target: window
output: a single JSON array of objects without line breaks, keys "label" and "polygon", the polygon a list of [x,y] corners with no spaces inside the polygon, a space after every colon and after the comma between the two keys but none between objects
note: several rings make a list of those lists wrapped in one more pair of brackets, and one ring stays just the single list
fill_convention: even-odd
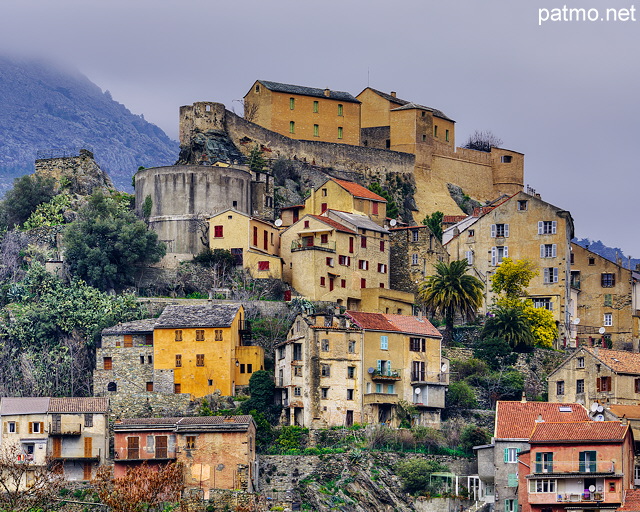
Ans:
[{"label": "window", "polygon": [[611,273],[605,273],[601,274],[601,286],[604,287],[611,287],[615,286],[615,274]]},{"label": "window", "polygon": [[322,364],[321,367],[321,376],[324,377],[330,377],[330,365],[326,364]]},{"label": "window", "polygon": [[323,276],[321,276],[320,279],[320,286],[326,286],[326,278]]},{"label": "window", "polygon": [[7,422],[7,429],[8,433],[17,433],[17,423],[13,421],[9,421],[11,422]]},{"label": "window", "polygon": [[103,366],[104,370],[112,370],[112,358],[110,357],[104,357],[103,360]]},{"label": "window", "polygon": [[494,238],[505,237],[509,237],[509,224],[492,224],[491,227],[491,237]]},{"label": "window", "polygon": [[132,347],[133,345],[133,339],[131,334],[126,334],[123,336],[124,346],[125,347]]},{"label": "window", "polygon": [[492,266],[496,266],[500,264],[504,258],[508,257],[508,246],[498,246],[496,247],[492,247],[491,252],[491,262]]},{"label": "window", "polygon": [[361,277],[360,284],[362,289],[366,288],[366,279],[362,278]]},{"label": "window", "polygon": [[359,260],[358,264],[358,268],[361,270],[368,270],[369,266],[369,262],[366,260]]},{"label": "window", "polygon": [[556,480],[548,479],[533,479],[529,481],[529,493],[556,493]]},{"label": "window", "polygon": [[504,448],[504,462],[507,463],[516,463],[518,458],[518,454],[520,453],[520,448],[510,447],[506,448]]},{"label": "window", "polygon": [[214,332],[215,337],[215,341],[223,341],[223,330],[221,329],[216,329]]},{"label": "window", "polygon": [[597,455],[596,451],[584,451],[579,453],[579,471],[592,473],[596,471],[596,467]]},{"label": "window", "polygon": [[313,101],[313,111],[314,113],[318,113],[319,111],[319,101]]},{"label": "window", "polygon": [[196,332],[196,341],[204,341],[205,339],[205,331],[200,329],[197,329]]},{"label": "window", "polygon": [[208,386],[213,386],[213,381],[212,379],[208,379]]},{"label": "window", "polygon": [[613,322],[612,313],[605,313],[604,315],[603,324],[605,327],[608,326],[613,326]]},{"label": "window", "polygon": [[340,283],[342,288],[346,288],[346,279],[341,279]]},{"label": "window", "polygon": [[584,379],[579,379],[577,380],[576,381],[576,393],[584,393]]},{"label": "window", "polygon": [[321,350],[324,352],[328,352],[329,350],[330,344],[328,339],[322,339],[321,342]]},{"label": "window", "polygon": [[557,221],[538,221],[538,234],[548,235],[551,234],[556,234],[557,226]]},{"label": "window", "polygon": [[366,248],[367,246],[367,239],[365,235],[361,236],[360,242],[361,248]]},{"label": "window", "polygon": [[473,259],[474,254],[473,251],[465,251],[465,257],[467,261],[468,264],[472,266],[474,257]]},{"label": "window", "polygon": [[438,126],[436,125],[434,125],[434,137],[437,137],[438,135]]},{"label": "window", "polygon": [[270,262],[268,261],[258,261],[258,271],[268,271],[270,268]]},{"label": "window", "polygon": [[355,378],[356,368],[355,366],[348,366],[347,369],[347,378],[352,379],[354,379]]},{"label": "window", "polygon": [[297,365],[293,367],[294,371],[294,376],[297,377],[301,377],[302,375],[302,366],[299,366]]},{"label": "window", "polygon": [[541,244],[540,247],[540,257],[543,258],[555,258],[557,255],[557,245],[555,244]]},{"label": "window", "polygon": [[553,309],[553,305],[551,299],[552,298],[544,297],[533,297],[532,300],[533,306],[536,308],[543,308],[552,311]]},{"label": "window", "polygon": [[295,98],[291,97],[289,100],[289,106],[290,110],[294,110],[295,108]]},{"label": "window", "polygon": [[380,251],[383,252],[385,251],[385,242],[386,241],[382,240],[380,242]]},{"label": "window", "polygon": [[607,307],[612,307],[613,300],[612,299],[612,294],[604,294],[604,306]]},{"label": "window", "polygon": [[339,255],[339,264],[342,265],[346,266],[350,266],[350,257],[348,256]]},{"label": "window", "polygon": [[356,351],[356,343],[354,340],[350,340],[348,343],[348,352],[351,353],[355,353]]},{"label": "window", "polygon": [[501,163],[511,163],[512,161],[512,156],[510,155],[504,155],[502,156],[501,157]]},{"label": "window", "polygon": [[252,364],[247,364],[247,373],[249,374],[253,373],[252,366]]},{"label": "window", "polygon": [[640,378],[636,378],[634,382],[635,386],[635,393],[640,393]]},{"label": "window", "polygon": [[387,273],[387,266],[388,265],[379,263],[378,266],[378,272],[381,273]]},{"label": "window", "polygon": [[174,386],[174,393],[177,394],[181,394],[181,384],[179,383],[175,383]]},{"label": "window", "polygon": [[535,458],[536,463],[535,468],[535,473],[549,473],[553,472],[553,452],[537,452]]},{"label": "window", "polygon": [[117,390],[117,384],[114,382],[109,382],[107,386],[107,391],[110,392],[116,392]]},{"label": "window", "polygon": [[381,336],[380,337],[380,349],[384,350],[388,350],[388,336],[384,335],[383,335]]},{"label": "window", "polygon": [[342,104],[338,104],[338,116],[343,116],[343,106]]},{"label": "window", "polygon": [[175,357],[175,367],[181,367],[182,365],[182,358],[181,354],[176,354]]},{"label": "window", "polygon": [[575,257],[574,253],[571,253],[570,256],[570,263],[572,266],[575,262]]},{"label": "window", "polygon": [[556,395],[564,395],[565,386],[564,385],[564,381],[557,381],[556,384]]},{"label": "window", "polygon": [[596,379],[596,390],[599,392],[610,392],[611,390],[611,377],[609,376],[603,376],[605,377],[600,377]]},{"label": "window", "polygon": [[549,268],[544,268],[544,275],[543,280],[544,284],[548,284],[557,283],[558,281],[558,268],[556,267],[547,267]]},{"label": "window", "polygon": [[214,236],[215,238],[219,238],[223,237],[223,232],[224,230],[222,225],[216,225],[218,226],[214,226]]},{"label": "window", "polygon": [[245,368],[245,364],[241,363],[239,366],[239,370],[241,374],[244,374],[246,370]]},{"label": "window", "polygon": [[411,259],[412,265],[418,265],[419,263],[419,256],[416,252],[416,254],[412,254]]},{"label": "window", "polygon": [[196,445],[196,436],[186,436],[186,441],[185,448],[188,449],[195,449]]},{"label": "window", "polygon": [[412,241],[414,242],[418,242],[419,240],[419,230],[412,230]]},{"label": "window", "polygon": [[338,139],[342,139],[343,137],[343,129],[342,127],[338,127]]},{"label": "window", "polygon": [[175,341],[182,341],[182,330],[175,330]]},{"label": "window", "polygon": [[382,384],[377,383],[376,386],[375,392],[378,393],[382,393]]},{"label": "window", "polygon": [[30,422],[30,432],[28,433],[39,433],[43,432],[42,423],[40,422]]},{"label": "window", "polygon": [[449,142],[449,132],[450,134],[449,130],[446,130],[445,133],[445,138],[446,142]]},{"label": "window", "polygon": [[393,384],[389,384],[388,386],[387,384],[387,394],[394,394],[395,392],[395,386]]},{"label": "window", "polygon": [[468,237],[470,238],[475,236],[475,230],[473,229],[469,229],[468,232]]},{"label": "window", "polygon": [[327,399],[328,397],[329,388],[325,387],[321,388],[321,398],[323,399]]},{"label": "window", "polygon": [[144,364],[145,363],[145,359],[144,355],[140,355],[140,364]]},{"label": "window", "polygon": [[290,121],[289,126],[289,132],[292,134],[296,133],[295,132],[295,123],[294,121]]},{"label": "window", "polygon": [[146,391],[149,392],[153,392],[153,382],[147,382],[146,385]]},{"label": "window", "polygon": [[301,396],[301,387],[294,387],[294,396]]},{"label": "window", "polygon": [[411,337],[410,340],[410,345],[409,349],[410,351],[419,352],[425,352],[425,340],[426,339],[422,338]]},{"label": "window", "polygon": [[354,398],[354,389],[347,389],[347,400],[353,400]]},{"label": "window", "polygon": [[576,367],[579,368],[585,368],[585,358],[583,357],[578,357],[576,363]]},{"label": "window", "polygon": [[302,360],[302,344],[300,343],[294,343],[293,346],[293,360]]},{"label": "window", "polygon": [[318,124],[314,124],[313,127],[313,134],[315,137],[319,137],[319,126]]},{"label": "window", "polygon": [[[322,244],[327,244],[328,242],[328,234],[321,234],[320,239],[322,240],[320,240]],[[324,211],[326,211],[326,203],[322,203],[323,212]]]},{"label": "window", "polygon": [[588,265],[592,266],[595,265],[595,258],[593,257],[589,257],[588,260]]},{"label": "window", "polygon": [[332,257],[326,257],[326,265],[330,267],[334,267],[334,258]]},{"label": "window", "polygon": [[277,350],[278,359],[283,359],[285,356],[285,346],[280,346],[282,347],[278,347]]},{"label": "window", "polygon": [[505,505],[504,512],[518,512],[518,500],[516,499],[506,499],[505,501]]}]

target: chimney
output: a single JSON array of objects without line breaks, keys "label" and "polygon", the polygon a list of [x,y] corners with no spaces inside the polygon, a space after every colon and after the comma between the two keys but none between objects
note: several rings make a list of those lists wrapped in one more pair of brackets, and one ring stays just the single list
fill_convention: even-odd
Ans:
[{"label": "chimney", "polygon": [[628,423],[628,419],[627,421],[626,415],[623,415],[621,419],[620,420],[622,426],[626,426]]},{"label": "chimney", "polygon": [[324,94],[326,97],[330,97],[330,90],[329,88],[325,88],[324,93]]},{"label": "chimney", "polygon": [[396,98],[396,91],[391,91],[390,94],[392,97]]},{"label": "chimney", "polygon": [[535,421],[536,423],[540,423],[544,422],[542,415],[543,414],[539,414]]},{"label": "chimney", "polygon": [[521,399],[521,403],[525,403],[527,402],[526,397],[526,393],[524,392],[523,391]]}]

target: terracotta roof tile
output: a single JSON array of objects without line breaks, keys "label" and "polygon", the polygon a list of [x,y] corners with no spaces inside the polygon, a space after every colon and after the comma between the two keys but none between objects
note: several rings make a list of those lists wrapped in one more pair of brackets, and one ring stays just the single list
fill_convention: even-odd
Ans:
[{"label": "terracotta roof tile", "polygon": [[48,412],[53,413],[107,413],[109,406],[109,399],[105,397],[75,397],[71,398],[51,398]]},{"label": "terracotta roof tile", "polygon": [[624,438],[629,430],[629,425],[623,425],[618,421],[591,421],[587,422],[544,422],[536,424],[529,441],[531,444],[538,443],[565,441],[568,442],[608,441],[615,442],[621,442]]},{"label": "terracotta roof tile", "polygon": [[455,224],[467,218],[467,215],[444,215],[442,221],[443,224]]},{"label": "terracotta roof tile", "polygon": [[389,314],[384,316],[402,332],[426,336],[433,337],[442,338],[441,334],[424,316],[422,319],[413,316]]},{"label": "terracotta roof tile", "polygon": [[640,405],[609,405],[608,407],[611,412],[620,418],[625,417],[629,419],[640,419]]},{"label": "terracotta roof tile", "polygon": [[598,348],[596,354],[596,349],[591,347],[584,347],[584,349],[595,357],[599,359],[617,373],[621,373],[640,374],[640,353],[635,353],[624,351],[613,350]]},{"label": "terracotta roof tile", "polygon": [[328,217],[316,215],[309,215],[312,217],[323,222],[328,225],[339,231],[351,234],[356,234],[354,231],[340,223]]},{"label": "terracotta roof tile", "polygon": [[536,424],[536,420],[541,416],[545,422],[573,421],[590,421],[587,410],[582,405],[575,403],[562,403],[507,401],[498,401],[496,409],[496,418],[495,437],[502,439],[528,439]]},{"label": "terracotta roof tile", "polygon": [[640,489],[629,489],[624,491],[623,502],[622,506],[617,509],[618,511],[625,512],[640,512]]},{"label": "terracotta roof tile", "polygon": [[346,190],[356,197],[362,198],[369,199],[382,202],[388,202],[384,198],[362,186],[354,182],[332,178],[332,180],[341,186]]},{"label": "terracotta roof tile", "polygon": [[347,311],[346,314],[353,319],[353,320],[359,327],[363,329],[387,331],[399,331],[399,329],[390,322],[383,314],[377,313],[368,313],[357,311]]}]

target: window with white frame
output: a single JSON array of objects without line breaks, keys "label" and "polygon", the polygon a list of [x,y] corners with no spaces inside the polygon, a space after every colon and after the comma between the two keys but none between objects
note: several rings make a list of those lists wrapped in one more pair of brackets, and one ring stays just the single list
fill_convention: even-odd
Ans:
[{"label": "window with white frame", "polygon": [[544,272],[543,279],[545,284],[550,284],[559,282],[558,281],[558,268],[556,267],[546,267],[548,268],[544,268]]},{"label": "window with white frame", "polygon": [[509,237],[509,224],[499,223],[501,224],[491,224],[491,238],[505,237]]},{"label": "window with white frame", "polygon": [[412,254],[412,265],[418,265],[419,263],[419,257],[417,253],[416,254]]},{"label": "window with white frame", "polygon": [[556,493],[556,480],[552,479],[533,479],[529,481],[529,493]]},{"label": "window with white frame", "polygon": [[380,349],[384,350],[388,350],[388,336],[384,335],[383,335],[381,336],[380,337]]},{"label": "window with white frame", "polygon": [[491,265],[496,266],[500,264],[504,258],[508,257],[508,246],[497,246],[491,248]]},{"label": "window with white frame", "polygon": [[518,460],[518,455],[520,451],[520,448],[512,447],[506,447],[508,448],[504,448],[504,462],[507,463],[516,463]]},{"label": "window with white frame", "polygon": [[585,368],[585,358],[583,357],[578,357],[576,361],[576,367],[579,368]]},{"label": "window with white frame", "polygon": [[473,264],[474,260],[474,254],[472,250],[468,250],[470,251],[465,251],[465,256],[468,264],[471,265]]},{"label": "window with white frame", "polygon": [[557,244],[541,244],[540,247],[540,257],[543,258],[555,258],[557,255]]},{"label": "window with white frame", "polygon": [[543,308],[549,310],[553,310],[551,298],[545,297],[535,297],[531,299],[534,307],[537,308]]},{"label": "window with white frame", "polygon": [[604,314],[603,325],[606,326],[613,326],[613,317],[612,313],[606,313]]},{"label": "window with white frame", "polygon": [[538,234],[543,235],[556,234],[557,230],[557,221],[538,221]]},{"label": "window with white frame", "polygon": [[416,230],[412,230],[412,241],[415,242],[419,241],[419,232],[416,228]]}]

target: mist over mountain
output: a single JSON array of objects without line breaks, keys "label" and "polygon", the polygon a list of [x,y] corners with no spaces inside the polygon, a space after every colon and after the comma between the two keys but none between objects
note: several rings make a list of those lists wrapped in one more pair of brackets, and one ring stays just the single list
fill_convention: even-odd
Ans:
[{"label": "mist over mountain", "polygon": [[12,186],[13,178],[33,171],[35,159],[76,153],[81,147],[91,150],[102,169],[109,173],[117,188],[130,191],[132,176],[140,166],[148,167],[174,164],[179,151],[178,143],[172,140],[158,127],[144,120],[143,116],[133,114],[123,105],[113,100],[108,91],[104,92],[86,77],[77,71],[64,70],[47,62],[12,58],[0,55],[0,194]]}]

